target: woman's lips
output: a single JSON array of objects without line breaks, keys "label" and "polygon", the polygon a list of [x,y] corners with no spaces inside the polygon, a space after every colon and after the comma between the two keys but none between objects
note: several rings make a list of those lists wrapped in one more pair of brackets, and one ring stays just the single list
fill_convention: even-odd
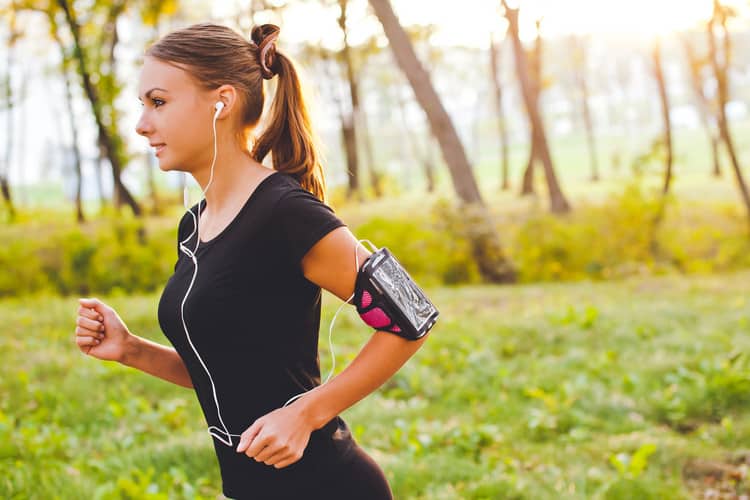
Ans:
[{"label": "woman's lips", "polygon": [[160,146],[155,146],[155,156],[157,156],[158,157],[162,151],[163,151],[166,146],[167,145],[158,145]]}]

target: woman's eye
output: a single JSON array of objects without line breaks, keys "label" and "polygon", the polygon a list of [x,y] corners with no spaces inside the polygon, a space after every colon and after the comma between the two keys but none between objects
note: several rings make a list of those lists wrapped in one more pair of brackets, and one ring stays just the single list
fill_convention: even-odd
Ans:
[{"label": "woman's eye", "polygon": [[[159,107],[165,103],[163,100],[156,98],[152,98],[151,100],[155,107]],[[143,102],[140,102],[141,107],[145,106]]]}]

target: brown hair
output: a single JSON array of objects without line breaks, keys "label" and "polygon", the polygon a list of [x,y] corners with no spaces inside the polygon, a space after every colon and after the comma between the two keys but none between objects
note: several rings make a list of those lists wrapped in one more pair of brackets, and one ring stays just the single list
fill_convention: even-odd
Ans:
[{"label": "brown hair", "polygon": [[240,110],[240,125],[237,138],[242,148],[246,150],[250,134],[260,120],[265,98],[263,80],[278,75],[276,91],[265,129],[255,142],[250,155],[260,163],[271,151],[274,170],[293,175],[303,187],[325,203],[326,186],[315,136],[297,72],[291,58],[276,50],[275,41],[280,30],[277,25],[267,24],[253,27],[250,41],[228,27],[211,23],[198,23],[169,33],[148,48],[145,54],[167,63],[179,63],[203,89],[212,90],[224,84],[231,84],[238,90]]}]

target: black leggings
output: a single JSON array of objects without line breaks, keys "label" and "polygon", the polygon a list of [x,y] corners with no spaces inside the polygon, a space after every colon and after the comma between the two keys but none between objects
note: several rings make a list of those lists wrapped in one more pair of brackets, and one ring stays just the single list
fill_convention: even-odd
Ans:
[{"label": "black leggings", "polygon": [[[330,470],[330,472],[317,477],[318,488],[312,485],[301,493],[291,495],[287,494],[273,495],[267,493],[258,493],[252,496],[253,500],[266,500],[270,499],[279,500],[393,500],[392,492],[383,471],[377,463],[355,442],[345,462]],[[243,497],[228,497],[223,498],[248,500]]]},{"label": "black leggings", "polygon": [[385,475],[380,467],[356,442],[346,463],[337,468],[334,477],[329,481],[325,481],[323,489],[316,498],[323,500],[348,500],[352,499],[363,500],[392,500],[393,496]]}]

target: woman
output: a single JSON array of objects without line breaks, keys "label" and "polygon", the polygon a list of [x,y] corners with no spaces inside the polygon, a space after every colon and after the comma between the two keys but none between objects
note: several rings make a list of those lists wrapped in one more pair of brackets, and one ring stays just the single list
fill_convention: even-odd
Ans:
[{"label": "woman", "polygon": [[[196,391],[218,459],[225,497],[241,499],[303,498],[388,499],[393,497],[381,467],[355,443],[347,425],[338,414],[378,388],[410,358],[427,338],[410,341],[386,331],[376,331],[347,369],[322,386],[317,352],[322,287],[347,302],[354,289],[358,266],[370,255],[325,202],[325,181],[294,64],[274,46],[280,28],[267,24],[253,28],[251,42],[229,28],[209,23],[201,23],[169,33],[146,51],[139,84],[144,110],[135,130],[155,147],[161,170],[190,172],[203,189],[206,198],[186,211],[178,226],[178,260],[159,300],[158,323],[173,347],[164,346],[134,335],[111,307],[96,299],[80,299],[75,340],[83,352],[98,359],[113,360]],[[264,102],[263,80],[278,77],[276,93],[263,131],[250,149],[247,145],[260,118]],[[260,164],[270,151],[274,169]],[[290,397],[307,391],[303,396],[286,405]]]}]

